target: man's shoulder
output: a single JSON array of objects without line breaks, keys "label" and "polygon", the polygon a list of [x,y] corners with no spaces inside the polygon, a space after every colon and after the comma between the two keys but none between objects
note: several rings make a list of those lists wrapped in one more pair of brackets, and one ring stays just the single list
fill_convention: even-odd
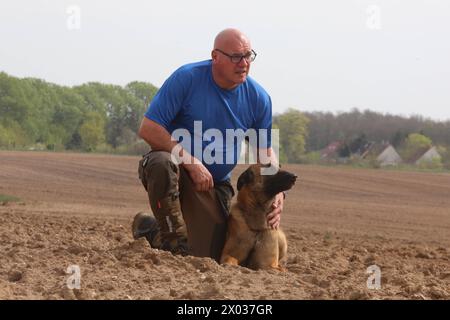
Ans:
[{"label": "man's shoulder", "polygon": [[174,71],[166,81],[167,85],[173,85],[177,88],[183,88],[184,92],[190,88],[195,83],[197,83],[203,79],[205,79],[208,74],[211,61],[204,61],[196,62],[183,65]]},{"label": "man's shoulder", "polygon": [[205,60],[203,61],[196,62],[185,64],[178,68],[175,72],[177,74],[190,74],[192,75],[200,73],[206,72],[210,69],[211,65],[211,60]]}]

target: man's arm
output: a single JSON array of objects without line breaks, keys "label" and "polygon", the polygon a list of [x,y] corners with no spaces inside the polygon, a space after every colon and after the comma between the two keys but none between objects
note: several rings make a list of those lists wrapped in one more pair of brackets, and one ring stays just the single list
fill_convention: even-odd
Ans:
[{"label": "man's arm", "polygon": [[199,160],[194,157],[181,147],[181,145],[174,141],[168,131],[162,126],[154,121],[153,121],[144,116],[139,130],[138,135],[151,146],[152,150],[159,151],[165,151],[171,153],[175,150],[177,151],[177,156],[180,160],[180,164],[185,168],[192,180],[195,186],[197,191],[206,191],[214,187],[212,175],[210,173]]},{"label": "man's arm", "polygon": [[[284,201],[284,193],[280,192],[275,196],[275,200],[272,206],[272,210],[267,216],[267,220],[268,224],[272,229],[276,229],[279,227],[281,218],[281,213],[283,209]],[[267,164],[269,160],[273,168],[277,168],[273,175],[278,171],[279,166],[279,162],[277,157],[275,153],[271,147],[269,148],[262,148],[258,149],[258,163],[262,163]]]},{"label": "man's arm", "polygon": [[137,134],[151,146],[152,150],[159,151],[165,151],[170,153],[175,146],[178,145],[176,141],[172,140],[170,135],[165,128],[160,125],[152,120],[151,120],[146,117],[144,117],[141,123],[140,129]]}]

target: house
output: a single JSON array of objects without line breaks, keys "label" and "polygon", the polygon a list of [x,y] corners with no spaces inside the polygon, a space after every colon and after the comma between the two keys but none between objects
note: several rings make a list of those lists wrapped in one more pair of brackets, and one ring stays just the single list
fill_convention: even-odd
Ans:
[{"label": "house", "polygon": [[321,150],[320,151],[320,158],[323,159],[327,159],[334,158],[338,157],[338,152],[343,144],[343,142],[339,141],[335,141],[331,143],[328,146]]},{"label": "house", "polygon": [[402,161],[402,159],[395,149],[391,144],[387,144],[381,153],[377,156],[376,160],[380,163],[381,166],[388,166],[395,165],[393,166],[400,164]]},{"label": "house", "polygon": [[361,159],[362,158],[365,158],[373,147],[374,147],[375,143],[373,142],[368,142],[363,145],[357,150],[356,155],[359,155]]},{"label": "house", "polygon": [[389,166],[396,165],[400,164],[403,160],[402,159],[393,146],[389,143],[384,143],[380,143],[372,144],[369,149],[362,154],[361,158],[366,159],[373,159],[377,161],[381,166]]},{"label": "house", "polygon": [[441,157],[441,156],[438,152],[435,146],[432,146],[421,155],[414,163],[417,165],[419,165],[425,163],[433,162],[434,159],[440,159]]}]

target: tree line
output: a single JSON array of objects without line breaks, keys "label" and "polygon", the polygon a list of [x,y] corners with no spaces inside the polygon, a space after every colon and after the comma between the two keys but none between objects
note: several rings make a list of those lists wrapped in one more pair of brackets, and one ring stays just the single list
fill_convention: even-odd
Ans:
[{"label": "tree line", "polygon": [[379,113],[368,110],[361,111],[357,109],[337,114],[320,112],[301,112],[296,109],[290,109],[285,112],[274,116],[274,127],[280,128],[280,156],[281,162],[298,163],[321,163],[319,151],[336,141],[340,142],[342,147],[338,151],[340,157],[350,157],[369,143],[391,143],[405,160],[409,159],[417,152],[435,145],[442,158],[433,164],[433,168],[443,168],[450,169],[450,121],[435,121],[419,116],[405,117]]},{"label": "tree line", "polygon": [[97,149],[112,150],[125,146],[135,145],[137,141],[136,134],[143,114],[149,103],[158,90],[152,84],[141,82],[132,82],[123,87],[115,85],[93,82],[72,87],[61,86],[33,78],[18,79],[1,72],[0,77],[0,148],[9,149],[19,149],[36,147],[51,150],[72,150],[93,151]]},{"label": "tree line", "polygon": [[[143,154],[147,149],[146,144],[139,140],[136,134],[145,111],[158,89],[150,83],[133,81],[124,86],[105,84],[94,82],[71,87],[61,86],[33,78],[20,79],[1,72],[0,77],[0,149],[27,149],[70,150]],[[450,121],[443,122],[435,121],[418,116],[408,117],[377,113],[369,110],[361,111],[357,109],[342,113],[302,112],[297,109],[289,109],[285,112],[273,115],[273,127],[280,130],[280,140],[279,149],[281,162],[299,163],[308,162],[308,155],[324,148],[330,143],[338,140],[343,141],[349,146],[366,141],[389,142],[396,147],[403,145],[410,134],[416,133],[428,137],[433,144],[445,147],[450,151]]]},{"label": "tree line", "polygon": [[428,137],[437,145],[450,146],[450,121],[443,122],[435,121],[419,116],[404,117],[395,115],[377,113],[369,110],[361,111],[355,108],[351,111],[337,114],[320,112],[306,112],[302,113],[309,119],[308,139],[305,147],[307,151],[319,150],[325,147],[331,142],[338,140],[345,141],[352,140],[362,135],[369,140],[374,141],[388,141],[395,147],[399,147],[411,133],[418,133]]}]

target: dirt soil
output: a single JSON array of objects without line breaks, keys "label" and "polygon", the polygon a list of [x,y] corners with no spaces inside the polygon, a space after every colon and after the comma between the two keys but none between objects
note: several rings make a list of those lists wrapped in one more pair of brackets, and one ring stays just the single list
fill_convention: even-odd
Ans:
[{"label": "dirt soil", "polygon": [[[450,299],[450,174],[445,174],[291,165],[283,168],[299,174],[299,180],[287,197],[281,224],[287,235],[289,245],[286,272],[250,270],[242,267],[223,266],[208,258],[182,257],[150,248],[145,240],[134,241],[131,236],[130,225],[135,212],[149,210],[145,192],[137,177],[138,157],[34,152],[0,152],[0,194],[18,197],[22,201],[0,203],[0,299]],[[367,272],[368,266],[377,265],[381,274],[381,289],[368,288],[367,283],[376,284]],[[80,289],[69,289],[66,283],[73,284],[74,275],[66,272],[75,264],[80,270]],[[233,174],[233,185],[244,168],[239,166]]]}]

